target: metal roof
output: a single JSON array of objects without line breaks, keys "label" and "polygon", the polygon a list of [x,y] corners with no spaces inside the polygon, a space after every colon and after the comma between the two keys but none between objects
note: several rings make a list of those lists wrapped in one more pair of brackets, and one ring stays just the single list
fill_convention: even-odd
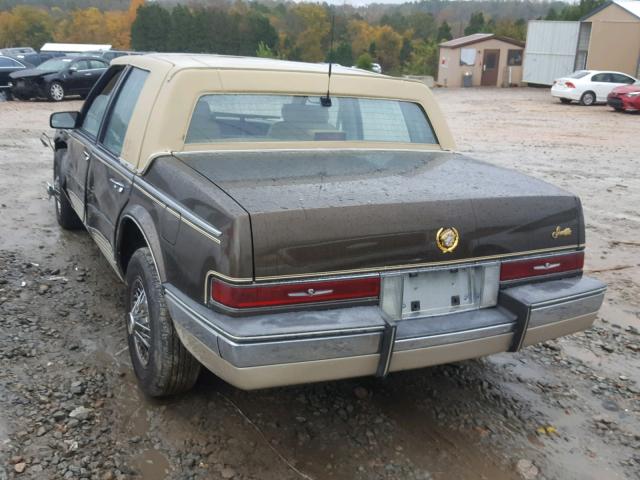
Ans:
[{"label": "metal roof", "polygon": [[520,47],[524,47],[524,43],[508,37],[498,36],[492,33],[477,33],[469,35],[450,40],[439,44],[440,48],[456,48],[477,43],[488,40],[493,39],[512,44]]},{"label": "metal roof", "polygon": [[42,52],[70,52],[74,53],[79,52],[95,51],[110,50],[112,45],[104,44],[85,44],[63,43],[45,43],[40,50]]},{"label": "metal roof", "polygon": [[640,19],[640,0],[612,0],[608,2],[595,9],[580,19],[580,21],[584,21],[591,17],[597,13],[614,4],[625,10],[639,19]]}]

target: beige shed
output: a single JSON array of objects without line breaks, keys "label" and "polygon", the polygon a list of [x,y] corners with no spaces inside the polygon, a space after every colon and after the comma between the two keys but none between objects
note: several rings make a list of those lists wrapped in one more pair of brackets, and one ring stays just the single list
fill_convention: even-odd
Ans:
[{"label": "beige shed", "polygon": [[437,81],[438,85],[448,87],[475,86],[505,86],[519,85],[522,80],[522,66],[524,47],[524,43],[514,39],[489,33],[478,33],[454,39],[440,44],[439,63]]},{"label": "beige shed", "polygon": [[640,76],[640,0],[615,0],[604,4],[581,19],[580,31],[575,65],[575,69],[606,70],[613,70],[623,72],[633,76]]}]

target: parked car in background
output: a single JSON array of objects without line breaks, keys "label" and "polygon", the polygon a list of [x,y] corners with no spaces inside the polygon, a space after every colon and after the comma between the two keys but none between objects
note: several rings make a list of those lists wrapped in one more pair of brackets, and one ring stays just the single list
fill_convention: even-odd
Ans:
[{"label": "parked car in background", "polygon": [[640,81],[633,84],[614,88],[607,98],[607,104],[612,107],[617,111],[640,111]]},{"label": "parked car in background", "polygon": [[6,48],[0,49],[0,54],[6,56],[15,56],[23,54],[33,54],[37,52],[31,47],[13,47],[11,48]]},{"label": "parked car in background", "polygon": [[64,56],[66,55],[62,53],[52,52],[47,52],[43,53],[24,53],[11,55],[7,55],[22,62],[25,62],[33,66],[37,66],[46,61],[55,58]]},{"label": "parked car in background", "polygon": [[54,101],[62,101],[66,96],[73,95],[86,96],[108,66],[108,62],[101,58],[95,57],[73,57],[67,56],[48,60],[34,68],[12,73],[10,76],[13,82],[12,91],[14,97],[19,99],[44,98]]},{"label": "parked car in background", "polygon": [[638,80],[624,73],[607,71],[579,70],[568,76],[555,80],[551,90],[551,96],[558,98],[563,103],[570,103],[575,100],[582,105],[589,106],[598,103],[603,103],[607,101],[607,96],[614,88],[635,83]]},{"label": "parked car in background", "polygon": [[10,76],[11,73],[22,71],[33,67],[25,62],[22,62],[14,58],[2,55],[0,55],[0,95],[8,100],[12,98],[11,90],[13,85],[13,81]]},{"label": "parked car in background", "polygon": [[192,387],[202,365],[238,388],[251,389],[389,373],[510,351],[591,327],[603,300],[606,285],[583,274],[585,223],[579,198],[543,181],[456,153],[453,138],[434,96],[423,83],[335,65],[328,94],[326,65],[267,59],[185,54],[156,54],[118,58],[100,79],[79,112],[56,112],[49,121],[55,129],[52,196],[59,225],[68,229],[85,227],[128,290],[126,325],[131,362],[144,392],[154,396],[174,394]]},{"label": "parked car in background", "polygon": [[371,66],[372,66],[371,70],[376,73],[382,73],[382,68],[380,64],[378,63],[372,63]]}]

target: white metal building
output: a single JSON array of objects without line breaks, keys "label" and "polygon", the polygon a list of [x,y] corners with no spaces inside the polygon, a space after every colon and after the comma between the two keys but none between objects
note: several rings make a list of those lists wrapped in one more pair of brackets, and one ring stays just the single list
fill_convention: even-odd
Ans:
[{"label": "white metal building", "polygon": [[524,58],[523,81],[529,83],[545,85],[551,85],[556,78],[561,77],[573,71],[575,62],[580,26],[580,21],[551,21],[533,20],[528,23],[527,35]]},{"label": "white metal building", "polygon": [[42,52],[60,52],[77,53],[97,51],[105,51],[111,49],[111,45],[105,44],[84,44],[62,43],[45,43],[40,50]]}]

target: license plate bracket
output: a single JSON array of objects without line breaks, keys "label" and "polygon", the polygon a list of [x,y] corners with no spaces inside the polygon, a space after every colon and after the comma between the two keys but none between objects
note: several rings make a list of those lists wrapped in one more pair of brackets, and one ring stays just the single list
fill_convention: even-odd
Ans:
[{"label": "license plate bracket", "polygon": [[477,265],[432,269],[394,274],[383,277],[381,306],[386,313],[396,320],[436,316],[489,307],[496,305],[499,282],[499,265],[495,263]]}]

